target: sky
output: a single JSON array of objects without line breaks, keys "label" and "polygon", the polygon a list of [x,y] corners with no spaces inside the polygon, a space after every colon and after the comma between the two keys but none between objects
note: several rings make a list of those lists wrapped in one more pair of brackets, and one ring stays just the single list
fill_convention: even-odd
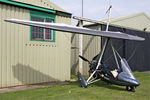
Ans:
[{"label": "sky", "polygon": [[[145,12],[149,17],[150,15],[150,0],[83,0],[84,4],[83,9],[84,7],[83,13],[83,17],[95,20],[99,20],[106,19],[107,17],[106,12],[110,5],[112,5],[111,14],[111,18],[127,15],[133,14],[141,12]],[[81,17],[82,15],[82,0],[49,0],[52,2],[69,12],[72,13],[73,16],[77,16]],[[75,23],[74,20],[73,23]]]}]

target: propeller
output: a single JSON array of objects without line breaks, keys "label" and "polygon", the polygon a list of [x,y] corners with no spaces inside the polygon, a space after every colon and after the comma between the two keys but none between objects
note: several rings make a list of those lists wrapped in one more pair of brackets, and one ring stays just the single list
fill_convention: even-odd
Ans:
[{"label": "propeller", "polygon": [[80,58],[85,61],[89,63],[90,64],[92,63],[87,59],[84,57],[79,55]]}]

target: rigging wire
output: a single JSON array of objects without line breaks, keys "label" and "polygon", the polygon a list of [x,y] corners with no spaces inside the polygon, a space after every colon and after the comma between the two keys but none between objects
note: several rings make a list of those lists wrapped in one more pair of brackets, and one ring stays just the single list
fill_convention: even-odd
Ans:
[{"label": "rigging wire", "polygon": [[[137,44],[134,50],[127,60],[128,63],[134,56],[138,48],[141,44]],[[117,49],[114,49],[116,52],[118,56],[120,54],[118,53],[120,49],[121,49],[126,45],[124,44],[122,45]],[[103,62],[106,63],[113,57],[113,54],[112,54]],[[121,58],[121,56],[118,57]]]},{"label": "rigging wire", "polygon": [[[130,61],[131,59],[135,54],[135,52],[136,52],[139,45],[136,45],[136,46],[132,54],[128,59],[127,61]],[[118,52],[118,51],[124,47],[126,45],[124,44],[117,49],[118,50],[114,49],[119,56],[119,58],[121,58]],[[111,0],[109,0],[109,4],[110,8],[106,11],[106,15],[107,14],[109,10],[112,6],[111,5]],[[122,25],[120,28],[121,28],[122,32],[126,33],[125,32],[126,28],[125,29]],[[103,62],[105,63],[110,59],[112,58],[113,54],[108,58],[107,57],[106,61]],[[137,36],[136,32],[133,34]]]},{"label": "rigging wire", "polygon": [[[109,61],[113,56],[113,54],[112,54],[103,62],[105,63]],[[119,52],[119,50],[123,48],[125,45],[124,43],[123,45],[119,47],[116,51]]]},{"label": "rigging wire", "polygon": [[105,11],[106,9],[106,13],[100,18],[103,19],[104,19],[105,21],[108,9],[108,7],[109,7],[113,4],[111,4],[111,0],[110,0],[107,2],[108,6],[105,10],[104,8]]},{"label": "rigging wire", "polygon": [[132,59],[135,54],[137,50],[137,48],[142,44],[138,44],[138,46],[137,44],[134,50],[130,56],[127,60],[128,63],[131,59]]}]

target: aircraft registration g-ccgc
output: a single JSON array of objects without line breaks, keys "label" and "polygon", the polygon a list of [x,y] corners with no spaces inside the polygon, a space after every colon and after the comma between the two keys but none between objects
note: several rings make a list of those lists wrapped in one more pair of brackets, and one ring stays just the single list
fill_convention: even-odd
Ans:
[{"label": "aircraft registration g-ccgc", "polygon": [[[84,78],[81,74],[82,73],[78,72],[78,77],[79,83],[81,87],[85,88],[90,84],[98,81],[101,80],[111,84],[114,84],[122,86],[126,86],[126,90],[129,91],[135,91],[135,87],[139,86],[141,84],[136,79],[133,74],[127,62],[124,58],[122,58],[114,47],[112,43],[111,38],[123,39],[128,40],[142,41],[145,40],[145,39],[141,37],[135,36],[120,32],[102,31],[85,28],[78,27],[74,26],[57,23],[52,23],[40,22],[23,20],[13,19],[6,19],[5,21],[14,23],[26,25],[30,26],[34,26],[44,28],[51,29],[59,31],[68,32],[78,34],[89,35],[106,37],[103,47],[99,54],[97,55],[90,61],[85,58],[81,56],[79,56],[80,58],[89,63],[90,68],[89,71],[90,75],[88,79],[86,81]],[[108,43],[110,43],[112,48],[113,54],[114,54],[118,69],[112,70],[105,68],[105,66],[103,63],[102,58],[105,52]],[[119,60],[121,64],[119,67],[118,61],[116,56],[118,56],[120,60]]]}]

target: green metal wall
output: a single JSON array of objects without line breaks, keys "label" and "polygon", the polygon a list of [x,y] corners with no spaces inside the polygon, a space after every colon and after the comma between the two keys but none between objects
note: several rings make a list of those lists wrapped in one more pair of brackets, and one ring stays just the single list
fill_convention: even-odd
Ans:
[{"label": "green metal wall", "polygon": [[[12,18],[29,20],[30,18],[30,11],[29,9],[21,8],[13,6],[2,4],[0,4],[0,88],[3,87],[14,86],[18,85],[31,84],[46,82],[55,81],[62,81],[69,80],[70,78],[70,59],[71,51],[70,53],[71,42],[70,44],[71,39],[71,35],[66,33],[58,32],[56,32],[56,42],[46,42],[34,41],[30,41],[30,27],[6,22],[4,22],[4,19],[8,18]],[[58,16],[56,16],[56,22],[70,24],[70,18],[66,17]]]}]

